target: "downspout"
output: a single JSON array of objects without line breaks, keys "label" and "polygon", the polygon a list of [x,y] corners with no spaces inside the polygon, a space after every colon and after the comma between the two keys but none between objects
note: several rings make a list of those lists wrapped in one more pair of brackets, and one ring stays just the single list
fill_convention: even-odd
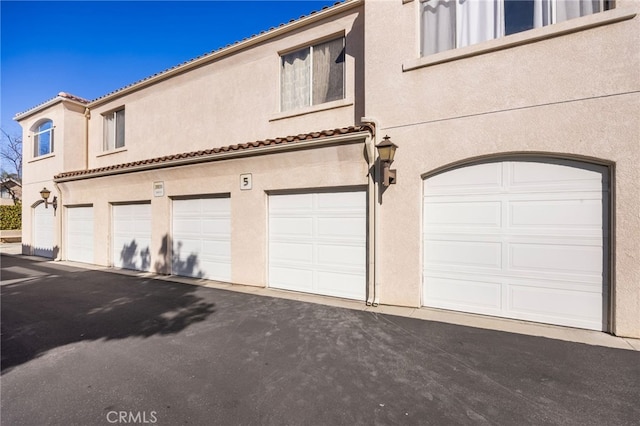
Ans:
[{"label": "downspout", "polygon": [[368,207],[370,218],[368,225],[369,241],[368,272],[369,270],[367,306],[378,306],[379,302],[379,285],[378,280],[379,276],[378,265],[378,220],[379,210],[377,199],[378,198],[376,181],[378,174],[376,155],[377,133],[378,124],[376,120],[372,118],[364,117],[360,120],[372,129],[371,136],[367,139],[366,146],[369,166],[368,195]]},{"label": "downspout", "polygon": [[56,210],[54,210],[57,222],[57,240],[59,243],[58,252],[54,260],[57,261],[62,261],[63,234],[64,234],[62,226],[63,223],[62,218],[62,204],[63,206],[62,197],[62,192],[57,182],[54,181],[53,184],[58,194],[57,197],[57,206]]}]

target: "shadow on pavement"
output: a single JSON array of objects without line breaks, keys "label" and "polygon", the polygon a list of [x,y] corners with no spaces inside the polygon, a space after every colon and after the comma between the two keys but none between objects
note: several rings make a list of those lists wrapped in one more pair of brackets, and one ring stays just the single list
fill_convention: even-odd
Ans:
[{"label": "shadow on pavement", "polygon": [[3,256],[3,284],[1,290],[1,370],[3,375],[14,367],[34,359],[54,348],[81,341],[107,340],[173,334],[185,329],[191,324],[202,321],[215,312],[213,303],[207,302],[195,294],[197,287],[187,285],[81,269],[65,268],[35,260],[15,259]]}]

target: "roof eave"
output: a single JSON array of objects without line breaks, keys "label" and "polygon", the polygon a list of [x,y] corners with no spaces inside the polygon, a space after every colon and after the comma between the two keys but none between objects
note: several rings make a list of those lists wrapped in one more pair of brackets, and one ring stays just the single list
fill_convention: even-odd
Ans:
[{"label": "roof eave", "polygon": [[165,168],[197,164],[231,159],[264,155],[282,152],[351,144],[365,141],[367,137],[371,137],[371,130],[363,128],[364,129],[350,133],[324,137],[317,139],[300,141],[293,143],[283,143],[280,145],[273,145],[256,148],[219,152],[195,157],[183,158],[162,162],[155,162],[133,166],[94,172],[71,176],[54,177],[54,182],[60,183],[123,174]]},{"label": "roof eave", "polygon": [[55,105],[62,102],[66,102],[80,106],[85,107],[88,105],[82,102],[71,99],[61,96],[57,96],[45,102],[24,112],[16,114],[13,118],[13,120],[19,122],[29,117]]}]

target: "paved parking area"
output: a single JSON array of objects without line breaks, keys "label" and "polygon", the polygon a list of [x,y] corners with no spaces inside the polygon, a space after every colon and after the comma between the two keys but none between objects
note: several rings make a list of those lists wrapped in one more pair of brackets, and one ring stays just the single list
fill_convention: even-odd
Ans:
[{"label": "paved parking area", "polygon": [[317,304],[81,268],[17,256],[2,256],[1,318],[2,336],[1,420],[3,425],[82,425],[126,423],[176,425],[297,424],[519,424],[632,425],[640,418],[640,352],[484,329]]}]

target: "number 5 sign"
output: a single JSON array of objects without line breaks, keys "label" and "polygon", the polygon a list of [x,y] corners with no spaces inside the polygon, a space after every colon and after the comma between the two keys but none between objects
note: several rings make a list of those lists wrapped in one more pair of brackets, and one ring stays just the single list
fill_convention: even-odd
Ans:
[{"label": "number 5 sign", "polygon": [[249,174],[241,174],[240,177],[240,189],[243,190],[251,190],[252,188],[252,176],[249,172]]}]

